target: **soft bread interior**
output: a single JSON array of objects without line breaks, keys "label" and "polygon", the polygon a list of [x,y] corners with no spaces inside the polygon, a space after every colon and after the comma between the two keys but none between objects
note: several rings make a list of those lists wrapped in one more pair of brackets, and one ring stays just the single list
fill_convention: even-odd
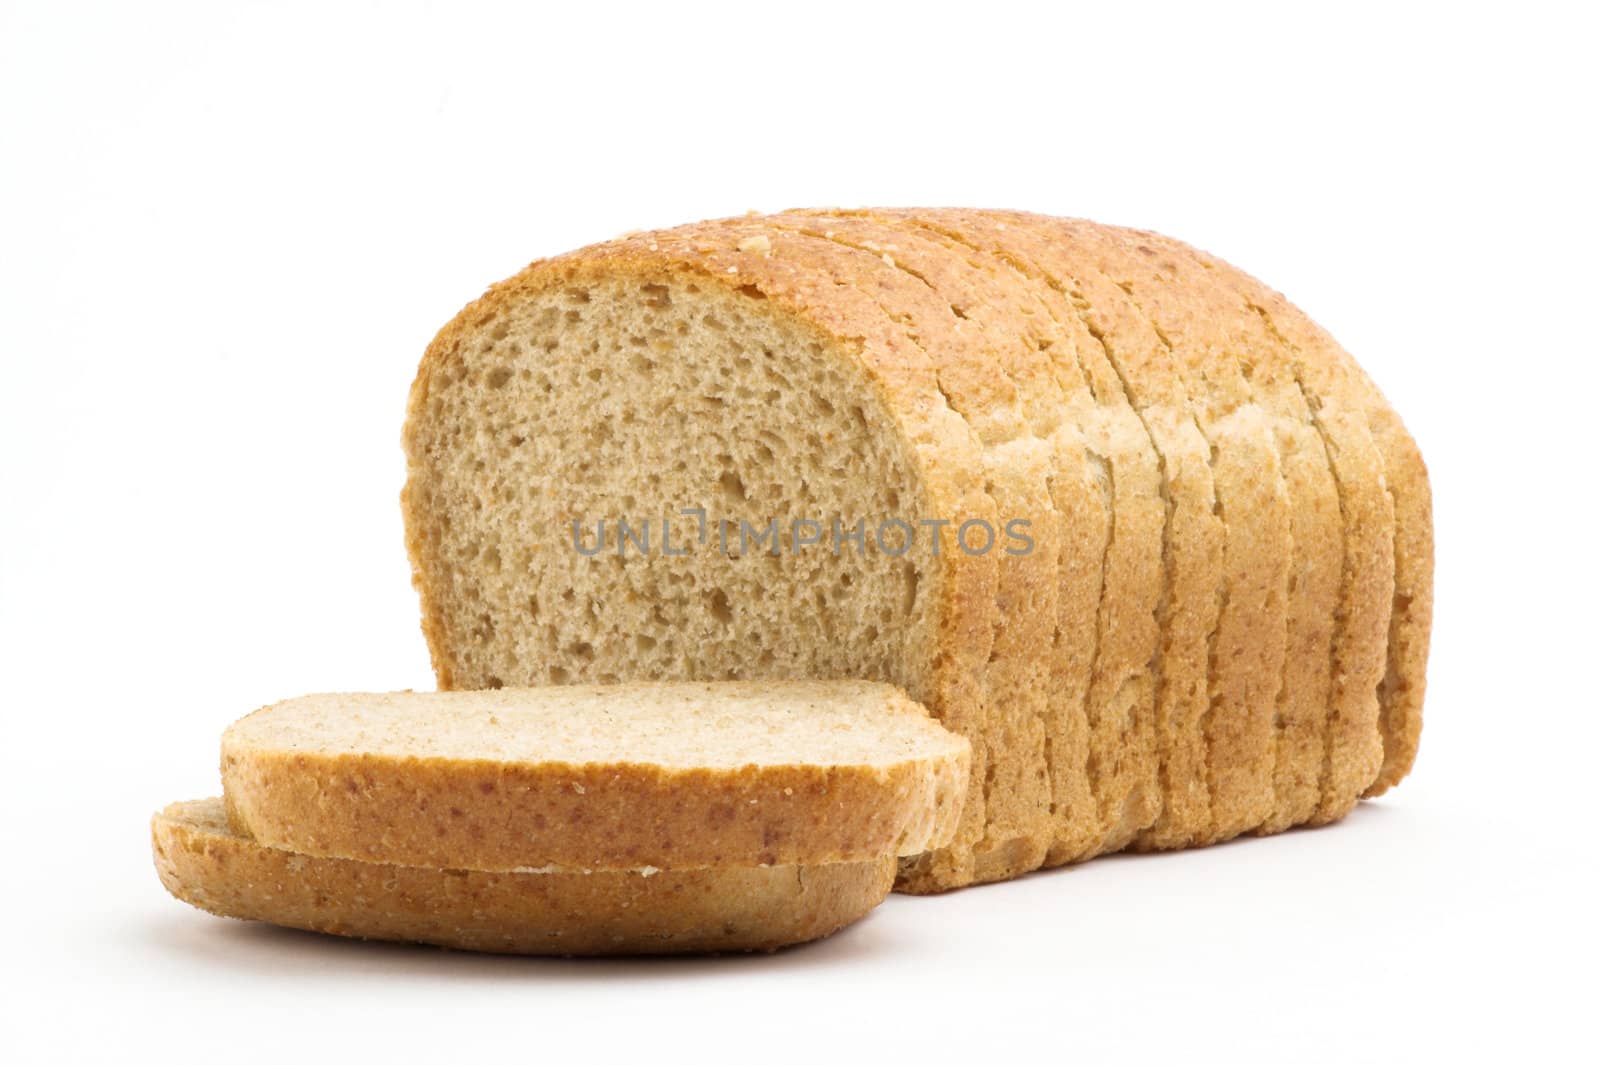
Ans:
[{"label": "soft bread interior", "polygon": [[959,757],[967,746],[891,685],[861,681],[656,683],[426,693],[408,692],[309,695],[279,702],[241,719],[224,735],[225,752],[276,752],[458,762],[498,762],[532,769],[541,765],[646,766],[699,772],[767,766],[882,767],[907,760]]},{"label": "soft bread interior", "polygon": [[[435,366],[420,378],[408,425],[410,537],[424,595],[434,596],[430,637],[443,686],[469,688],[645,679],[856,677],[891,681],[924,701],[937,560],[920,548],[895,556],[897,526],[885,552],[874,533],[886,518],[916,522],[927,510],[902,443],[873,389],[824,348],[830,341],[770,312],[758,295],[684,279],[607,276],[502,301],[497,315],[436,341]],[[863,521],[862,541],[849,539]]]}]

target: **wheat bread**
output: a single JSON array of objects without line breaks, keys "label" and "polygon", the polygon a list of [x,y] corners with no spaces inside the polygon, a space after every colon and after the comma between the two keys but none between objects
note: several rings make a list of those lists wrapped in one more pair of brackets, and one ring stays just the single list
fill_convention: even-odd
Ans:
[{"label": "wheat bread", "polygon": [[901,683],[949,727],[975,740],[973,782],[954,844],[920,866],[943,887],[970,880],[970,849],[982,835],[982,673],[993,638],[995,558],[956,551],[895,557],[873,550],[725,554],[691,538],[692,564],[662,555],[596,563],[570,550],[565,523],[642,498],[653,515],[693,506],[837,517],[847,532],[858,519],[898,513],[995,522],[970,426],[945,402],[936,368],[876,307],[803,261],[818,244],[732,222],[629,237],[533,266],[494,289],[440,333],[422,361],[407,421],[407,537],[431,652],[442,687],[479,687],[635,677],[874,676]]},{"label": "wheat bread", "polygon": [[[1227,639],[1255,663],[1233,671],[1234,708],[1213,715],[1224,774],[1245,795],[1223,833],[1295,823],[1315,790],[1314,821],[1337,817],[1406,755],[1418,669],[1382,666],[1389,631],[1407,634],[1392,663],[1426,654],[1425,601],[1396,582],[1394,511],[1418,497],[1385,486],[1376,393],[1359,369],[1261,292],[1194,252],[1195,271],[1140,270],[1142,234],[1001,212],[865,210],[728,219],[628,237],[534,264],[469,307],[434,340],[419,370],[407,422],[407,539],[442,688],[672,678],[859,676],[897,683],[973,744],[968,802],[952,844],[901,863],[901,888],[932,891],[1025,870],[1039,859],[1055,865],[1170,832],[1171,845],[1213,838],[1160,820],[1199,806],[1193,736],[1197,643],[1220,637],[1221,556],[1207,546],[1206,492],[1172,488],[1216,469],[1196,462],[1194,408],[1220,419],[1246,394],[1266,419],[1245,434],[1250,450],[1222,449],[1234,492],[1266,485],[1261,556],[1232,575],[1265,574],[1265,622],[1240,609]],[[599,555],[573,551],[566,529],[604,514],[730,514],[757,522],[799,515],[1001,522],[1015,506],[1039,513],[1060,531],[1048,561],[881,550],[820,552],[747,550],[700,539],[682,556],[622,557],[622,529],[599,529]],[[1328,500],[1338,502],[1339,578],[1325,636],[1288,581],[1322,578],[1310,601],[1326,606],[1328,577],[1294,546],[1297,532],[1329,532]],[[1154,307],[1211,327],[1231,375],[1216,383],[1161,342]],[[1327,729],[1316,735],[1317,702],[1328,703]],[[1320,742],[1315,789],[1306,770]]]},{"label": "wheat bread", "polygon": [[813,864],[913,855],[949,842],[967,783],[968,746],[891,685],[856,681],[570,685],[466,692],[322,695],[286,700],[246,716],[228,729],[222,740],[222,780],[230,821],[237,830],[265,845],[310,855],[409,865],[499,871],[552,867],[587,870]]},{"label": "wheat bread", "polygon": [[[1037,690],[1030,687],[1031,667],[1042,663],[1041,640],[1048,641],[1047,614],[1035,606],[1053,591],[1053,560],[1044,550],[1015,556],[998,548],[999,529],[1020,518],[1039,526],[1050,503],[1037,478],[1004,451],[1026,428],[1017,386],[1008,374],[991,372],[963,322],[920,277],[896,265],[892,256],[799,227],[792,236],[778,217],[746,220],[773,248],[773,256],[799,254],[843,291],[868,297],[892,329],[898,330],[930,359],[945,401],[971,426],[978,444],[984,490],[994,504],[996,540],[990,549],[996,560],[993,640],[979,675],[982,688],[984,773],[973,785],[982,792],[983,834],[959,859],[964,882],[998,879],[1037,866],[1047,842],[1045,782],[1038,720],[1029,708]],[[903,869],[903,886],[910,890],[937,890],[945,886],[947,855],[934,854]],[[940,550],[964,550],[958,543],[945,543]],[[956,525],[954,539],[961,540],[967,532]]]},{"label": "wheat bread", "polygon": [[[804,213],[865,220],[886,227],[884,249],[898,261],[903,249],[931,249],[904,264],[943,293],[961,318],[977,327],[1003,370],[1017,383],[1032,439],[1018,442],[1036,453],[1042,448],[1042,473],[1059,525],[1056,570],[1056,617],[1047,651],[1043,703],[1044,760],[1050,800],[1050,834],[1041,864],[1059,864],[1059,855],[1085,852],[1097,832],[1098,808],[1089,768],[1088,696],[1096,654],[1102,568],[1111,531],[1112,486],[1106,457],[1094,452],[1084,432],[1096,423],[1096,403],[1073,346],[1031,282],[998,256],[928,222],[944,212],[879,210]],[[951,261],[964,265],[961,273],[949,268]]]},{"label": "wheat bread", "polygon": [[[1055,304],[1048,313],[1066,329],[1098,402],[1100,445],[1112,455],[1113,507],[1098,624],[1099,633],[1088,706],[1093,742],[1089,767],[1100,809],[1099,826],[1084,846],[1057,845],[1051,865],[1120,849],[1156,820],[1162,810],[1158,709],[1169,566],[1168,507],[1178,497],[1186,504],[1206,498],[1204,460],[1178,432],[1172,409],[1156,409],[1156,396],[1170,396],[1174,377],[1150,345],[1148,333],[1135,329],[1121,340],[1102,332],[1090,316],[1088,299],[1051,242],[1030,228],[1014,225],[998,212],[950,211],[908,213],[970,245],[992,252],[1033,284],[1036,295]],[[1206,570],[1205,553],[1189,554],[1193,540],[1181,539],[1185,580],[1193,566]],[[1172,666],[1178,676],[1200,664],[1197,656],[1174,651]],[[1171,469],[1185,489],[1174,497],[1167,459],[1155,440],[1157,432],[1173,454]]]},{"label": "wheat bread", "polygon": [[[1340,819],[1376,782],[1384,766],[1385,750],[1380,690],[1389,669],[1391,619],[1395,608],[1397,549],[1396,503],[1388,482],[1388,462],[1372,431],[1370,381],[1333,339],[1274,291],[1239,269],[1171,239],[1140,232],[1141,237],[1196,257],[1211,270],[1219,283],[1236,292],[1288,353],[1291,372],[1311,412],[1313,425],[1323,441],[1338,492],[1344,549],[1339,605],[1334,614],[1329,705],[1318,806],[1308,823],[1323,824]],[[1414,587],[1425,584],[1412,567]]]},{"label": "wheat bread", "polygon": [[[747,217],[652,234],[656,253],[687,257],[698,256],[738,277],[761,276],[775,269],[788,284],[824,292],[820,299],[855,330],[882,330],[898,350],[908,346],[931,367],[940,402],[970,429],[980,496],[966,519],[946,523],[959,541],[968,520],[997,528],[1030,503],[1023,474],[994,460],[992,441],[1015,434],[1021,416],[1014,384],[991,372],[963,344],[959,325],[925,293],[924,286],[880,254],[865,254],[822,236],[785,230],[764,217]],[[1037,804],[1015,787],[991,785],[1004,772],[1012,785],[1011,767],[1026,759],[1016,730],[1007,728],[1017,715],[1002,699],[1009,670],[995,664],[1006,657],[995,642],[1002,629],[1000,583],[1004,554],[996,550],[980,554],[992,600],[966,602],[975,624],[987,624],[991,629],[972,645],[976,648],[970,739],[976,752],[964,816],[967,823],[952,845],[906,858],[901,867],[900,888],[922,893],[996,877],[979,869],[978,855],[1030,847],[1036,835]],[[899,516],[890,512],[869,545],[891,556],[896,550],[882,539],[885,526]],[[970,554],[951,543],[940,544],[935,530],[923,552]],[[1011,594],[1028,594],[1016,586],[1014,571],[1009,582]],[[907,516],[920,528],[925,510]],[[832,401],[821,395],[814,400],[826,407]],[[899,557],[913,559],[917,551],[905,551]]]},{"label": "wheat bread", "polygon": [[1285,594],[1287,605],[1284,669],[1274,711],[1274,813],[1255,830],[1266,835],[1307,821],[1317,811],[1330,691],[1332,624],[1338,605],[1343,548],[1338,496],[1325,446],[1313,425],[1311,412],[1296,382],[1282,341],[1267,330],[1260,317],[1232,290],[1218,283],[1215,273],[1184,245],[1148,240],[1148,235],[1135,230],[1103,227],[1123,248],[1127,259],[1144,262],[1148,289],[1160,298],[1190,302],[1192,314],[1209,322],[1237,361],[1254,397],[1270,419],[1289,502],[1289,530],[1292,553]]},{"label": "wheat bread", "polygon": [[1189,391],[1193,415],[1210,453],[1218,523],[1223,535],[1221,605],[1209,650],[1209,704],[1202,721],[1208,758],[1207,787],[1210,797],[1210,827],[1197,839],[1187,840],[1180,834],[1148,834],[1143,844],[1153,848],[1222,841],[1260,826],[1275,812],[1276,702],[1282,683],[1287,631],[1287,590],[1292,554],[1291,503],[1269,417],[1240,367],[1238,335],[1229,336],[1227,311],[1204,291],[1173,285],[1126,248],[1115,229],[1070,220],[1043,220],[1060,231],[1067,250],[1085,259],[1120,290],[1152,326]]},{"label": "wheat bread", "polygon": [[983,784],[988,821],[984,838],[973,850],[975,880],[1000,880],[1040,867],[1053,837],[1051,779],[1048,763],[1050,704],[1049,677],[1061,580],[1058,518],[1050,483],[1055,450],[1037,424],[1042,418],[1051,426],[1061,418],[1062,402],[1045,356],[1026,343],[1007,305],[1007,296],[971,257],[915,231],[898,230],[873,216],[796,211],[768,217],[771,224],[818,236],[849,249],[875,273],[885,267],[898,271],[903,280],[881,301],[887,313],[903,315],[910,335],[923,349],[948,351],[955,361],[990,367],[1009,390],[1007,403],[998,407],[952,389],[951,401],[973,424],[984,445],[985,473],[1002,523],[1028,536],[1029,549],[999,553],[995,642],[985,670],[985,703],[990,709],[988,749],[1005,753],[989,763]]},{"label": "wheat bread", "polygon": [[768,951],[826,936],[863,917],[887,895],[894,879],[894,859],[826,865],[567,873],[507,873],[411,867],[307,856],[262,845],[230,828],[221,799],[174,803],[152,817],[152,852],[161,883],[178,899],[217,915],[342,936],[428,944],[470,951],[544,955],[656,954],[698,952]]},{"label": "wheat bread", "polygon": [[1338,364],[1342,379],[1365,412],[1370,435],[1382,461],[1384,480],[1394,518],[1393,562],[1394,572],[1383,672],[1378,687],[1378,723],[1384,753],[1377,776],[1361,796],[1374,797],[1391,788],[1411,770],[1419,747],[1432,618],[1434,546],[1431,485],[1425,461],[1415,440],[1371,377],[1336,340],[1279,292],[1216,257],[1184,245],[1178,245],[1232,285],[1270,328],[1301,338],[1308,349],[1318,351]]}]

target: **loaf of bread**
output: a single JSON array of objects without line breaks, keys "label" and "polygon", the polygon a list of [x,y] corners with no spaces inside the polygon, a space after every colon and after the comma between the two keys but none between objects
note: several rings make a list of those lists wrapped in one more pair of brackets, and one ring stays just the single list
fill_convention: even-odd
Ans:
[{"label": "loaf of bread", "polygon": [[514,872],[532,869],[576,872],[858,863],[923,852],[952,838],[967,785],[969,746],[890,685],[867,681],[753,682],[625,684],[468,692],[316,695],[274,703],[234,723],[222,740],[222,781],[229,818],[236,831],[262,845],[306,855],[422,867]]},{"label": "loaf of bread", "polygon": [[1213,257],[1156,234],[1013,212],[965,210],[786,211],[637,234],[533,264],[468,306],[428,347],[413,387],[405,431],[407,540],[436,674],[446,690],[649,680],[864,678],[897,684],[972,744],[972,770],[961,822],[949,844],[901,860],[899,888],[932,892],[1126,848],[1176,848],[1333,820],[1406,775],[1417,750],[1431,609],[1431,515],[1426,468],[1399,419],[1347,353],[1277,293]]},{"label": "loaf of bread", "polygon": [[887,895],[894,878],[894,859],[824,865],[570,873],[504,873],[407,867],[309,856],[263,846],[229,827],[221,800],[174,803],[152,818],[152,843],[159,879],[175,897],[214,914],[343,936],[424,943],[465,950],[526,954],[587,955],[770,950],[826,936],[865,915]]}]

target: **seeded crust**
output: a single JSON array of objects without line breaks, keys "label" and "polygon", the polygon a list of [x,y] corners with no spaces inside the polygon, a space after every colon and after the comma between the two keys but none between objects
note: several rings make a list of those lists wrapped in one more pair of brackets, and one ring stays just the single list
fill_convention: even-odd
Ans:
[{"label": "seeded crust", "polygon": [[[967,743],[929,721],[925,711],[888,685],[859,682],[750,682],[568,686],[542,690],[314,696],[274,703],[236,722],[223,736],[221,768],[227,815],[236,831],[268,846],[313,856],[427,867],[507,871],[554,866],[579,870],[821,864],[913,855],[949,843],[967,786]],[[857,742],[863,716],[886,729]],[[776,754],[757,746],[768,733],[785,740]],[[562,733],[595,733],[577,748]],[[671,722],[670,744],[652,737]]]},{"label": "seeded crust", "polygon": [[[517,276],[496,285],[443,329],[426,352],[413,387],[405,437],[413,468],[402,500],[407,516],[407,544],[423,609],[423,625],[441,687],[469,686],[485,678],[456,675],[458,640],[444,625],[437,593],[449,586],[450,574],[424,537],[427,502],[417,489],[422,453],[418,434],[426,416],[430,382],[451,362],[478,325],[531,293],[622,273],[646,282],[675,280],[721,286],[725,291],[765,301],[777,312],[815,328],[818,337],[864,373],[881,396],[881,413],[908,443],[917,462],[922,494],[914,503],[918,512],[960,523],[971,519],[996,523],[995,505],[982,485],[977,444],[970,425],[951,409],[941,389],[941,370],[870,302],[817,270],[818,244],[735,219],[663,232],[633,235],[534,264]],[[995,557],[956,552],[943,552],[923,585],[933,602],[933,631],[905,668],[904,686],[948,727],[972,740],[972,777],[957,834],[950,846],[907,865],[902,878],[914,876],[925,891],[959,886],[972,880],[972,847],[981,839],[985,820],[981,786],[987,754],[982,746],[985,711],[981,674],[994,642]]]},{"label": "seeded crust", "polygon": [[[1141,385],[1158,391],[1171,376],[1170,366],[1130,360],[1133,353],[1149,356],[1148,336],[1112,337],[1102,331],[1093,315],[1093,301],[1074,274],[1082,265],[1067,258],[1050,236],[1031,226],[1010,224],[999,212],[951,211],[910,212],[967,243],[990,250],[1028,279],[1072,338],[1098,402],[1097,443],[1112,458],[1114,511],[1104,568],[1098,642],[1088,712],[1092,736],[1090,771],[1101,813],[1096,830],[1082,849],[1056,848],[1050,864],[1061,864],[1120,849],[1156,820],[1162,808],[1156,726],[1156,666],[1163,636],[1159,622],[1165,590],[1165,557],[1168,475],[1150,429],[1136,410]],[[1184,476],[1201,473],[1191,461],[1181,468]]]},{"label": "seeded crust", "polygon": [[1176,287],[1152,271],[1107,228],[1069,221],[1052,223],[1067,232],[1066,245],[1095,266],[1128,295],[1140,314],[1148,318],[1189,390],[1194,416],[1209,448],[1224,541],[1221,611],[1209,657],[1210,708],[1203,721],[1209,757],[1210,829],[1197,840],[1176,834],[1151,834],[1145,845],[1155,848],[1225,840],[1263,824],[1274,812],[1275,704],[1282,681],[1286,632],[1286,588],[1291,557],[1290,504],[1268,415],[1260,405],[1234,354],[1238,348],[1225,333],[1226,315],[1202,293]]},{"label": "seeded crust", "polygon": [[1337,490],[1324,446],[1313,425],[1311,413],[1297,384],[1284,345],[1235,292],[1219,284],[1211,269],[1186,246],[1170,241],[1153,242],[1140,231],[1105,227],[1130,255],[1144,260],[1153,291],[1185,294],[1198,303],[1194,312],[1207,314],[1230,352],[1235,354],[1256,398],[1269,417],[1288,494],[1292,556],[1286,589],[1287,635],[1283,677],[1276,703],[1274,790],[1276,811],[1256,830],[1264,835],[1308,821],[1318,808],[1330,691],[1332,620],[1338,607],[1343,553],[1343,538]]},{"label": "seeded crust", "polygon": [[767,951],[824,937],[863,917],[888,894],[896,867],[892,859],[850,864],[678,871],[634,871],[585,874],[502,873],[418,868],[305,856],[261,845],[230,830],[220,799],[173,803],[151,819],[152,850],[159,878],[175,898],[217,915],[354,938],[421,943],[462,950],[531,955],[592,955]]},{"label": "seeded crust", "polygon": [[[1386,457],[1376,442],[1369,413],[1370,382],[1332,338],[1270,288],[1219,259],[1157,234],[1139,233],[1153,244],[1197,257],[1225,287],[1237,293],[1289,355],[1294,377],[1313,415],[1313,423],[1324,444],[1339,495],[1344,547],[1339,607],[1334,614],[1331,692],[1318,807],[1309,823],[1322,825],[1342,818],[1378,779],[1385,757],[1378,689],[1387,672],[1390,653],[1389,628],[1396,600],[1397,508],[1388,482]],[[1416,661],[1416,642],[1408,645],[1408,662]]]},{"label": "seeded crust", "polygon": [[[999,560],[996,642],[986,674],[991,723],[998,739],[989,745],[1008,754],[989,763],[984,788],[991,819],[985,839],[974,852],[975,874],[979,881],[1006,879],[1040,867],[1052,841],[1053,802],[1048,757],[1051,715],[1049,680],[1061,586],[1059,520],[1051,488],[1055,452],[1048,431],[1061,419],[1062,401],[1047,359],[1025,340],[1006,293],[969,251],[965,256],[927,231],[894,227],[892,222],[865,214],[796,212],[773,215],[770,221],[827,238],[894,267],[945,305],[944,324],[960,338],[943,346],[963,345],[977,364],[999,370],[1015,392],[1015,406],[1006,408],[1003,422],[983,419],[981,411],[968,414],[986,445],[987,473],[1002,522],[1025,519],[1034,548],[1025,554],[1002,554]],[[917,309],[905,308],[908,326],[924,348],[941,344],[939,331],[927,332]],[[1004,815],[1000,799],[1011,800],[1010,817]],[[1035,419],[1048,423],[1040,433]]]}]

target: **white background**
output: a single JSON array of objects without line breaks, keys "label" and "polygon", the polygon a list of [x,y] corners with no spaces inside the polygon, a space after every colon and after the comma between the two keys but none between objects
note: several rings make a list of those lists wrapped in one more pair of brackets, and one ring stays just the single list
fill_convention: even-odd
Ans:
[{"label": "white background", "polygon": [[[138,1060],[488,1060],[492,1057],[955,1058],[1182,1061],[1593,1060],[1595,641],[1594,461],[1597,227],[1593,32],[1553,9],[1300,7],[878,8],[868,4],[457,7],[5,3],[0,10],[0,743],[4,753],[7,1042],[34,1060],[112,1052]],[[147,816],[167,801],[216,793],[217,734],[254,706],[305,691],[432,686],[401,543],[399,429],[406,390],[422,347],[465,301],[530,259],[632,230],[763,208],[865,204],[1009,206],[1155,228],[1204,246],[1282,288],[1357,354],[1408,421],[1433,469],[1438,535],[1437,621],[1424,746],[1413,778],[1336,827],[1184,854],[1122,858],[933,899],[894,897],[864,923],[826,943],[770,957],[654,962],[499,959],[331,940],[209,918],[166,897],[148,861]]]}]

